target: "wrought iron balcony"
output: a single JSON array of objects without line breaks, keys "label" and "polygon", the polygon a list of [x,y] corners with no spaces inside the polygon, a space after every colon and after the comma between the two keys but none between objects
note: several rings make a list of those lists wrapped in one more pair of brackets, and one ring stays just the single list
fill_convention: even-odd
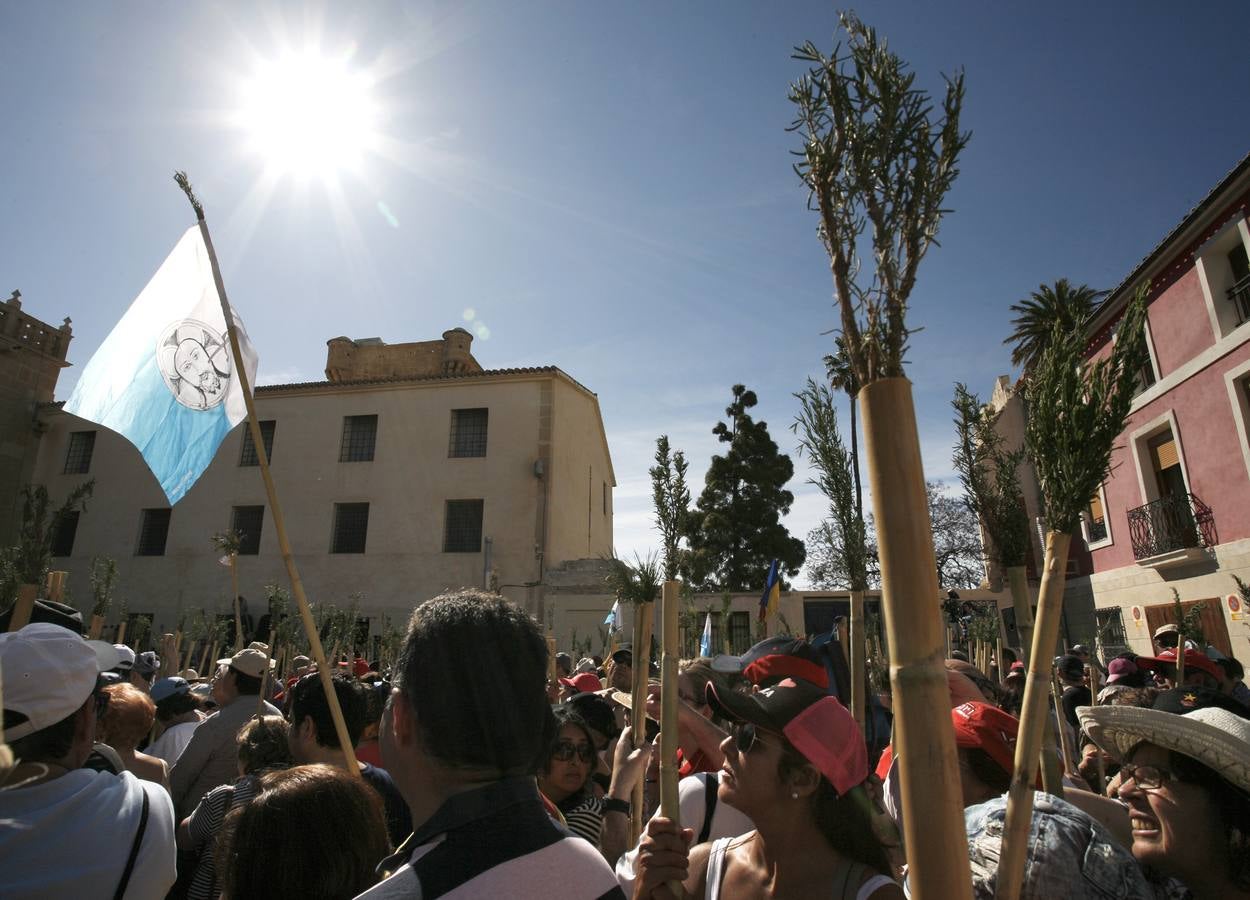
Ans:
[{"label": "wrought iron balcony", "polygon": [[1214,547],[1218,540],[1212,509],[1192,494],[1184,493],[1157,500],[1127,511],[1131,542],[1135,559],[1139,561],[1183,550]]},{"label": "wrought iron balcony", "polygon": [[1229,300],[1233,305],[1238,317],[1238,325],[1250,320],[1250,275],[1239,280],[1226,292]]}]

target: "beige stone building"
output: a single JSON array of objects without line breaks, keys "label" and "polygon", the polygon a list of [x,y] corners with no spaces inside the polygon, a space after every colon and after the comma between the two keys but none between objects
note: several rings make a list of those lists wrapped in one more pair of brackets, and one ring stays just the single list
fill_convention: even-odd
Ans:
[{"label": "beige stone building", "polygon": [[72,334],[68,317],[58,329],[23,311],[20,292],[15,290],[7,301],[0,303],[0,547],[15,542],[20,518],[22,487],[31,482],[42,426],[38,414],[41,405],[52,401],[60,370],[68,365],[65,360]]},{"label": "beige stone building", "polygon": [[[471,354],[472,335],[457,327],[437,341],[392,345],[377,340],[330,339],[325,381],[259,387],[256,403],[291,544],[310,599],[346,605],[349,594],[361,593],[361,614],[372,619],[375,634],[382,613],[402,620],[416,604],[449,587],[494,585],[542,619],[548,619],[547,574],[570,561],[608,557],[611,552],[615,477],[596,395],[557,367],[487,370]],[[33,478],[58,498],[86,478],[97,483],[87,510],[59,536],[54,568],[68,570],[72,599],[87,604],[91,559],[99,553],[118,561],[118,598],[127,598],[130,614],[151,614],[157,628],[171,629],[180,610],[229,611],[229,570],[218,563],[210,537],[232,527],[245,535],[239,562],[240,591],[258,618],[266,582],[288,583],[254,450],[245,424],[230,433],[202,478],[173,510],[136,449],[117,435],[48,404]]]}]

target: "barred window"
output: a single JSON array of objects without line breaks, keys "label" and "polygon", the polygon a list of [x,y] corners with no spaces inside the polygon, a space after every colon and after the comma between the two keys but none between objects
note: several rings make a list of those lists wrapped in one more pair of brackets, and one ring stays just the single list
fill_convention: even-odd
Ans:
[{"label": "barred window", "polygon": [[736,654],[744,652],[751,647],[750,624],[750,613],[743,611],[737,611],[730,614],[730,636],[731,652]]},{"label": "barred window", "polygon": [[340,503],[334,505],[334,521],[331,553],[365,553],[369,511],[369,503]]},{"label": "barred window", "polygon": [[64,469],[64,474],[88,474],[93,453],[96,431],[79,431],[70,434]]},{"label": "barred window", "polygon": [[239,555],[255,555],[259,554],[260,540],[264,515],[264,505],[255,506],[237,506],[232,508],[231,529],[239,535]]},{"label": "barred window", "polygon": [[344,416],[340,462],[370,461],[374,460],[378,418],[378,415]]},{"label": "barred window", "polygon": [[451,426],[449,444],[449,458],[485,457],[487,447],[488,409],[484,408],[452,410]]},{"label": "barred window", "polygon": [[1121,607],[1108,607],[1095,610],[1095,616],[1096,626],[1101,637],[1101,642],[1104,655],[1109,659],[1116,655],[1129,649],[1123,623]]},{"label": "barred window", "polygon": [[[243,432],[242,447],[238,466],[259,466],[259,456],[252,436],[250,427],[245,425]],[[261,433],[267,459],[272,462],[272,454],[273,442],[276,425],[276,420],[265,420],[258,423]]]},{"label": "barred window", "polygon": [[448,500],[446,506],[444,552],[455,552],[476,553],[481,551],[481,544],[484,504],[483,499],[475,500]]},{"label": "barred window", "polygon": [[71,511],[62,516],[55,526],[51,547],[51,554],[54,558],[71,556],[80,515],[80,511]]},{"label": "barred window", "polygon": [[161,556],[165,554],[167,536],[171,515],[171,508],[142,509],[140,533],[135,555],[144,556]]}]

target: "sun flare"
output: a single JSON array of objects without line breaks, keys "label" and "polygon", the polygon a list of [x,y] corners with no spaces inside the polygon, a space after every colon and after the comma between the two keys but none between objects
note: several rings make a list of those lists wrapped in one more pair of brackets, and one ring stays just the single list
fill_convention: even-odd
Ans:
[{"label": "sun flare", "polygon": [[349,59],[329,58],[308,50],[259,63],[253,73],[243,84],[238,122],[246,136],[248,151],[259,156],[272,172],[306,178],[334,179],[340,172],[357,170],[366,154],[377,148],[379,110],[373,95],[373,81],[366,72],[352,69]]}]

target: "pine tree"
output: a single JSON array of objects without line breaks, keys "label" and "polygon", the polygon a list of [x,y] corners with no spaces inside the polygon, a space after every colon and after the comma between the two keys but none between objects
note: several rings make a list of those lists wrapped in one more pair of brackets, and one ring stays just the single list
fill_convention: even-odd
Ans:
[{"label": "pine tree", "polygon": [[761,589],[772,559],[777,558],[780,571],[793,578],[806,560],[803,542],[791,536],[779,520],[792,507],[793,495],[783,488],[794,474],[793,464],[770,437],[766,422],[755,422],[747,411],[758,404],[756,394],[741,384],[732,387],[733,401],[726,409],[727,422],[718,422],[713,432],[721,442],[729,445],[724,455],[714,455],[705,478],[705,488],[685,524],[691,553],[686,564],[686,579],[703,590],[738,591]]}]

